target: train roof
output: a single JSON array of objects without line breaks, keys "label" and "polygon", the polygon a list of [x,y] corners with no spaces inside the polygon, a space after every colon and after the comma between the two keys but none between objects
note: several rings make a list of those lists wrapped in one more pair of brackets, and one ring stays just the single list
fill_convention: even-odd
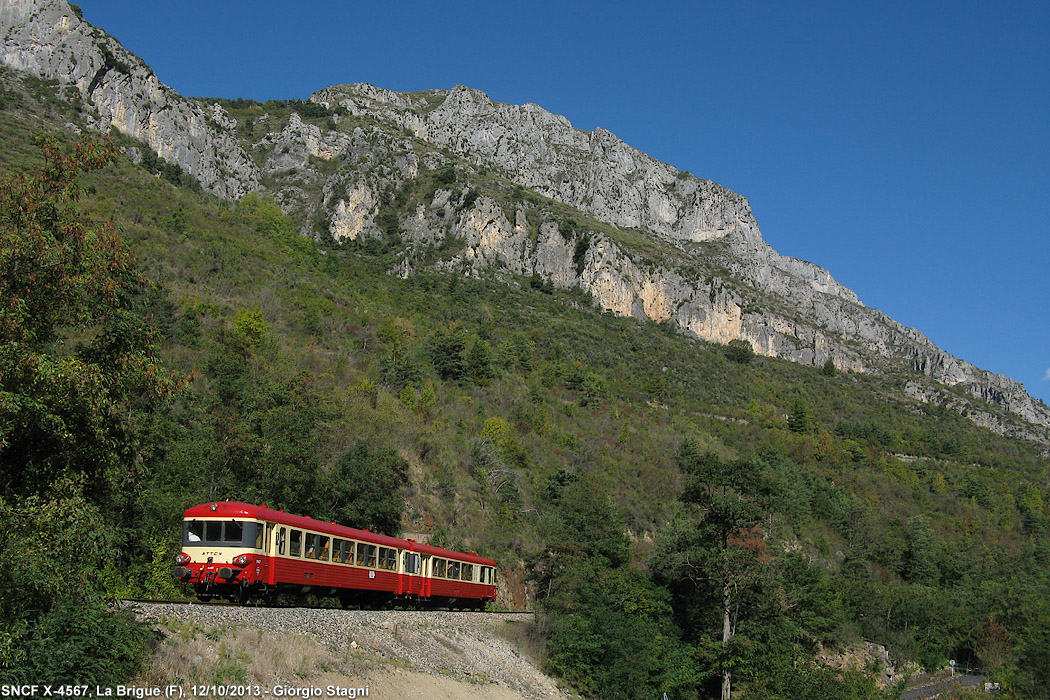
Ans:
[{"label": "train roof", "polygon": [[271,509],[267,506],[228,501],[213,501],[187,509],[184,514],[184,518],[247,518],[268,521],[304,529],[322,532],[336,536],[401,549],[487,566],[496,566],[496,561],[471,553],[460,552],[444,548],[348,527],[303,516],[294,515],[280,510]]}]

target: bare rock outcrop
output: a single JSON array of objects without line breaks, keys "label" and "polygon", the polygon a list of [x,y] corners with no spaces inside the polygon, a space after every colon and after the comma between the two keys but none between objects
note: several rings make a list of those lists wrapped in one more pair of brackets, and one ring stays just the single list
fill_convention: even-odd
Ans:
[{"label": "bare rock outcrop", "polygon": [[111,128],[147,143],[162,159],[176,164],[196,178],[207,191],[232,200],[258,187],[258,170],[230,131],[235,125],[220,106],[183,98],[160,81],[150,68],[138,57],[125,50],[118,41],[81,19],[69,4],[60,0],[0,0],[0,63],[15,70],[58,81],[62,86],[74,86],[90,110],[85,121],[103,134]]}]

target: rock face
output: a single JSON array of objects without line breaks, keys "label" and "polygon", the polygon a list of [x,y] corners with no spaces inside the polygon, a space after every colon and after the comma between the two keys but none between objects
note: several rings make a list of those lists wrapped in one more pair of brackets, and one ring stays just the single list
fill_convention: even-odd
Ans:
[{"label": "rock face", "polygon": [[[903,372],[902,390],[913,398],[953,406],[992,429],[1050,443],[1050,409],[1010,379],[980,369],[941,350],[921,334],[864,305],[825,270],[809,262],[781,256],[765,242],[745,197],[647,156],[600,128],[588,133],[534,104],[515,106],[492,102],[484,93],[460,86],[448,91],[397,93],[364,84],[333,86],[310,97],[327,119],[261,117],[255,123],[272,129],[257,139],[237,140],[237,124],[220,105],[182,99],[114,40],[86,23],[62,0],[0,0],[1,61],[8,67],[74,86],[93,111],[84,118],[97,130],[114,127],[149,144],[165,159],[179,164],[213,193],[232,200],[259,186],[269,188],[285,211],[301,220],[303,233],[343,240],[383,236],[400,241],[405,255],[396,272],[405,276],[428,264],[475,274],[536,275],[558,287],[579,287],[591,294],[596,304],[614,313],[673,324],[683,332],[710,342],[749,341],[757,353],[812,365],[832,363],[841,370]],[[426,251],[456,249],[436,263]],[[438,171],[449,174],[441,182],[432,179]],[[259,154],[259,168],[247,153]]]},{"label": "rock face", "polygon": [[[387,121],[482,168],[494,169],[510,181],[592,215],[595,219],[619,228],[639,229],[678,249],[687,262],[690,258],[724,274],[690,274],[669,264],[641,264],[635,254],[595,231],[581,264],[574,267],[575,240],[550,221],[538,222],[538,236],[528,236],[530,214],[520,208],[508,217],[493,200],[480,197],[468,213],[450,223],[445,205],[453,193],[442,194],[404,225],[415,242],[431,244],[450,233],[468,244],[459,260],[475,271],[497,265],[519,274],[538,274],[561,287],[581,286],[606,310],[643,319],[666,321],[703,340],[725,343],[735,339],[748,339],[757,353],[820,366],[830,360],[840,369],[861,371],[885,365],[887,360],[1016,415],[1045,430],[1013,429],[993,411],[971,411],[975,421],[1002,432],[1013,432],[1045,441],[1050,409],[1027,394],[1022,384],[980,369],[941,350],[923,335],[862,304],[854,293],[817,265],[778,254],[765,242],[746,199],[714,183],[691,176],[632,148],[601,128],[589,133],[574,129],[568,121],[535,105],[514,106],[494,103],[481,92],[460,86],[450,90],[405,95],[362,84],[330,87],[312,97],[317,102],[343,105],[352,115],[366,115]],[[919,400],[958,404],[949,394],[931,388],[910,394]]]},{"label": "rock face", "polygon": [[225,198],[236,198],[259,186],[257,169],[234,137],[226,131],[233,126],[221,107],[185,99],[163,84],[140,58],[128,52],[114,39],[81,19],[67,2],[49,0],[0,0],[0,62],[9,68],[58,81],[62,85],[76,87],[84,103],[93,110],[85,118],[90,126],[101,132],[114,128],[149,145],[164,160],[175,163],[198,180],[205,189]]}]

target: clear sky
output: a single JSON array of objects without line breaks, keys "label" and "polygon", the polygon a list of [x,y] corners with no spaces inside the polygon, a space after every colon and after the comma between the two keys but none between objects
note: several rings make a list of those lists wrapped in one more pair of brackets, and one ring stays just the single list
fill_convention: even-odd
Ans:
[{"label": "clear sky", "polygon": [[466,84],[506,103],[534,102],[589,131],[600,125],[650,155],[748,196],[763,234],[778,252],[816,262],[857,293],[863,302],[924,333],[954,355],[1024,383],[1031,394],[1050,401],[1050,2],[890,1],[876,2],[581,2],[407,2],[230,0],[159,3],[124,0],[80,0],[85,19],[104,29],[149,63],[161,80],[187,96],[302,98],[328,85],[363,81],[400,92]]}]

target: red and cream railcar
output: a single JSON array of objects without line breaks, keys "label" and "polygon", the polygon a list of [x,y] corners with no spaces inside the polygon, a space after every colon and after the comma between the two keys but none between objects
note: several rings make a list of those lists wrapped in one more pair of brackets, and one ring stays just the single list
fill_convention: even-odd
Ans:
[{"label": "red and cream railcar", "polygon": [[320,521],[246,503],[218,501],[190,508],[184,513],[183,550],[176,559],[175,577],[195,585],[199,598],[223,597],[243,602],[249,598],[272,598],[279,592],[339,597],[344,603],[379,604],[397,599],[414,600],[438,606],[480,608],[496,598],[495,561],[470,553],[463,553]]}]

